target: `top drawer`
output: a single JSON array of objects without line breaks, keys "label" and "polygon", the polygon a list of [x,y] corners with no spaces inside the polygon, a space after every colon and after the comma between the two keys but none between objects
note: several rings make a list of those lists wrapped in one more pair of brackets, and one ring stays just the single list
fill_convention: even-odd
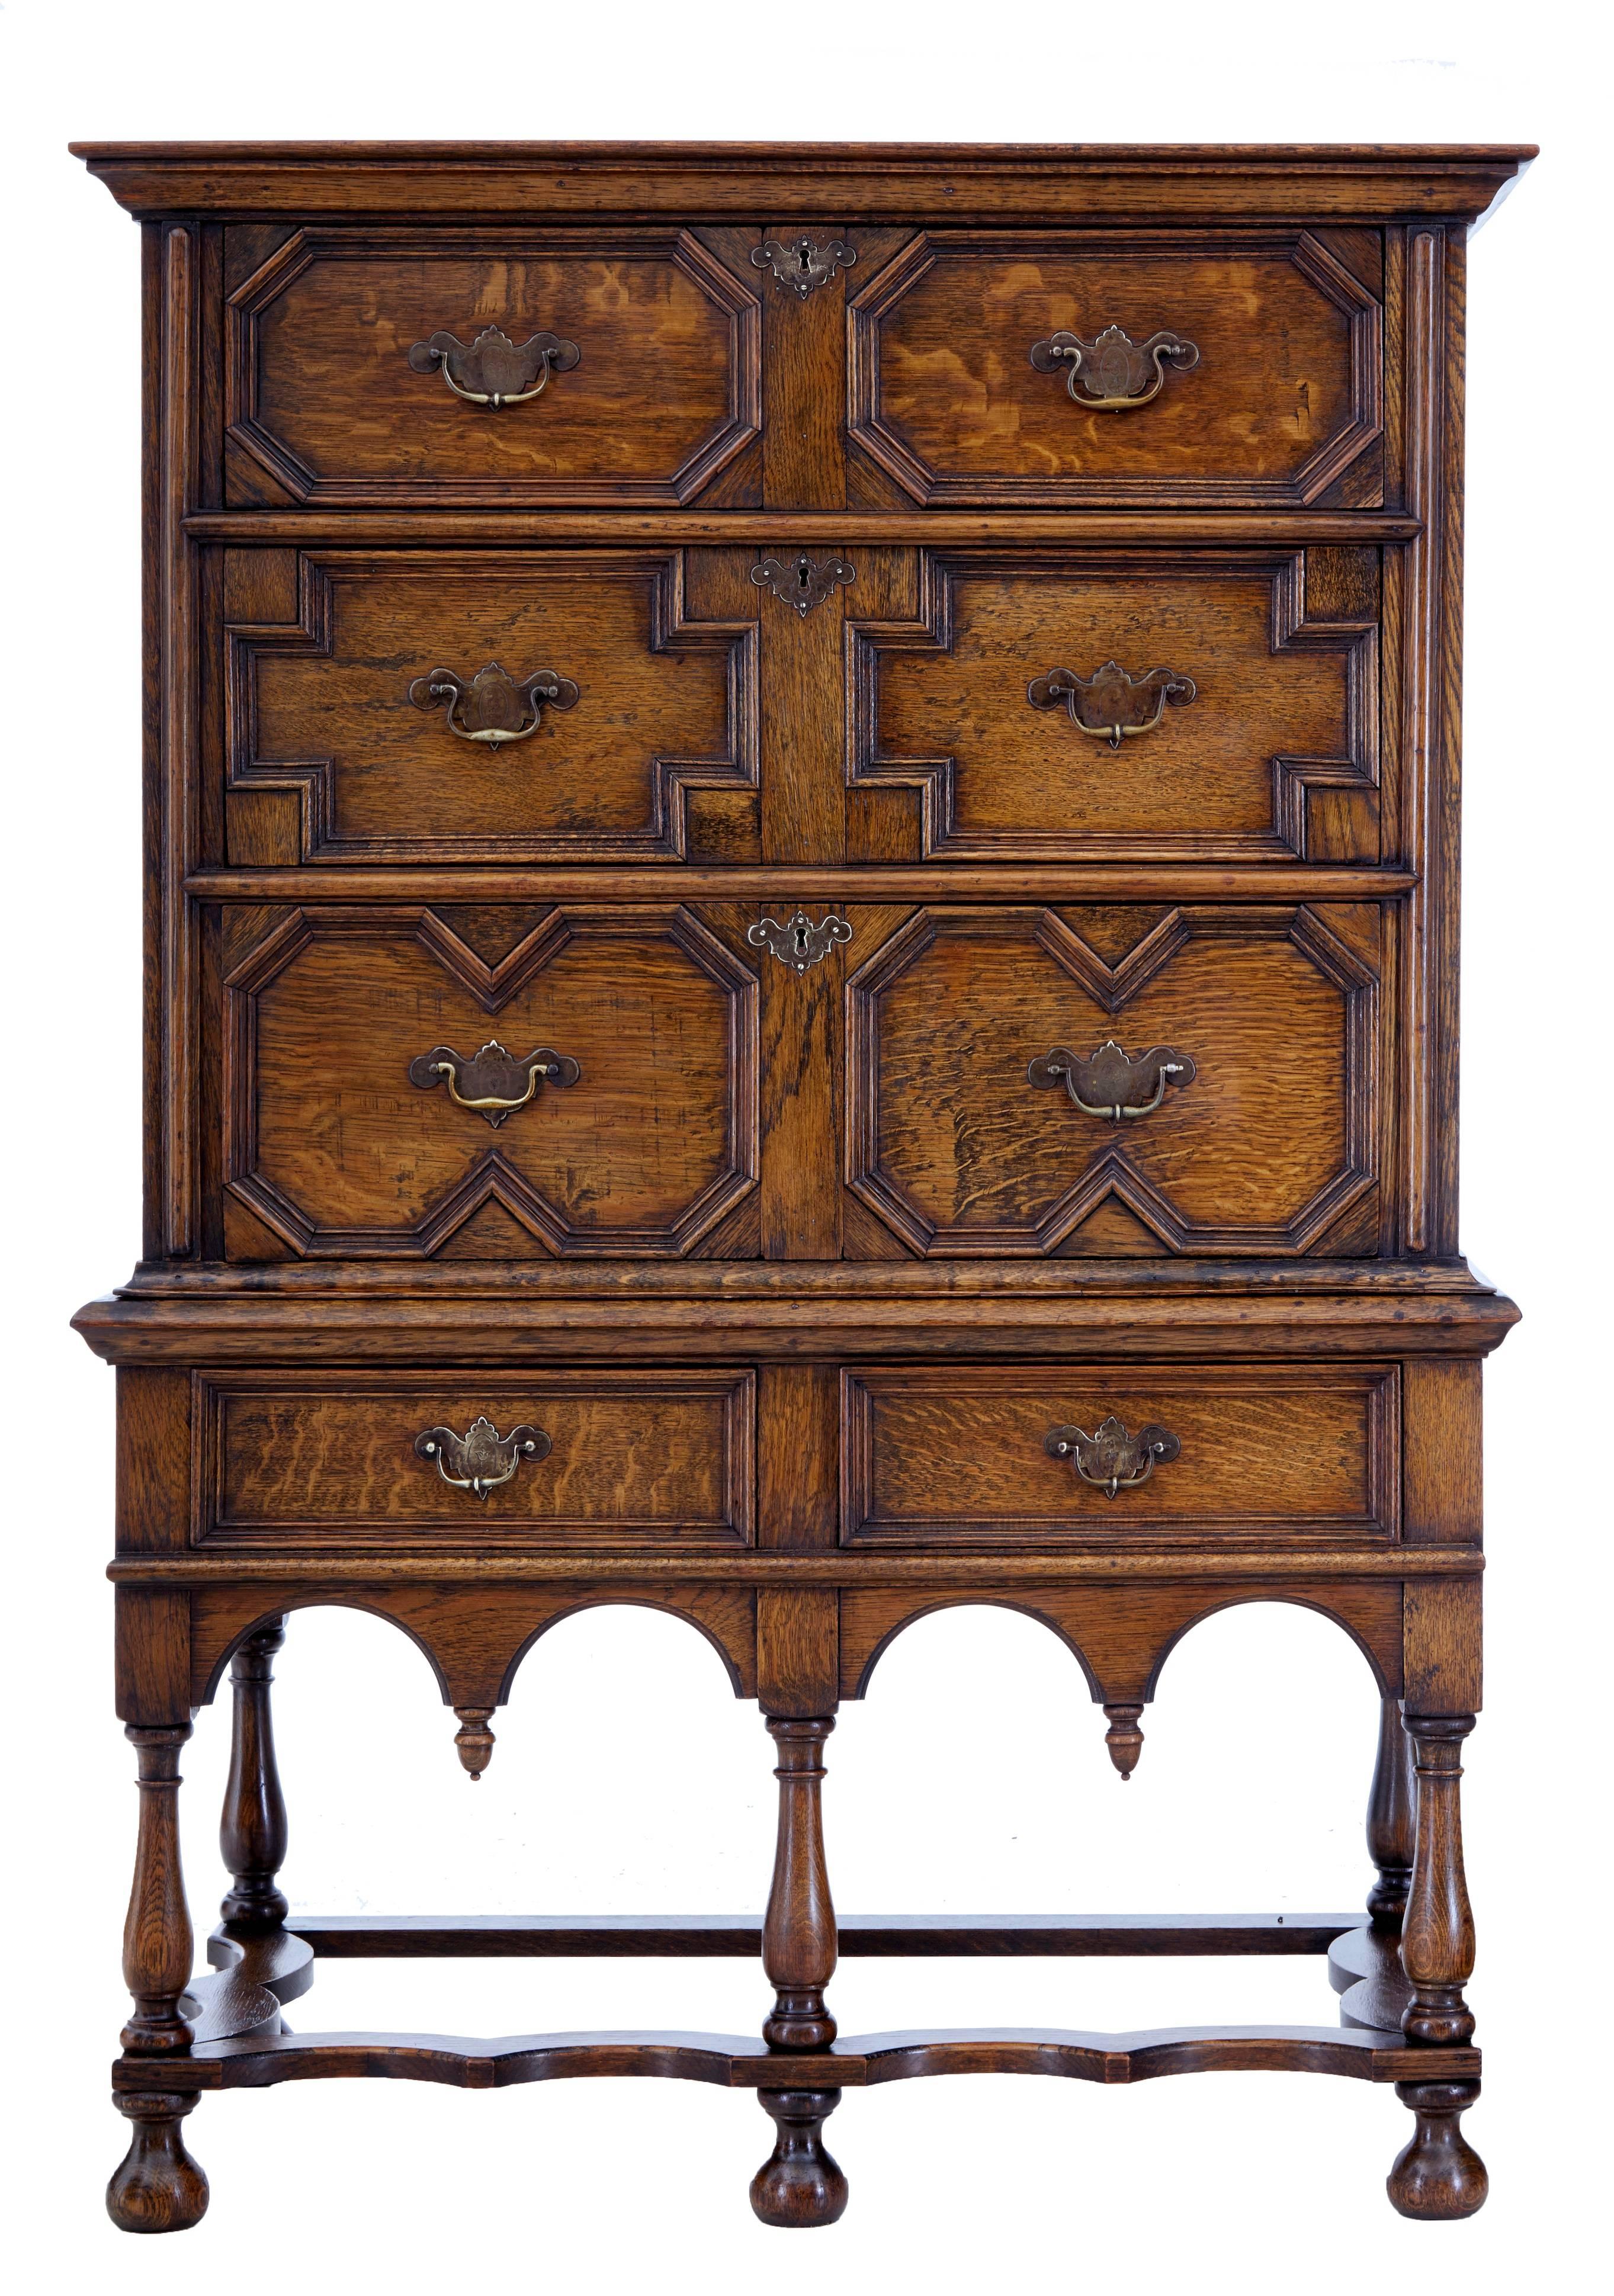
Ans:
[{"label": "top drawer", "polygon": [[1378,505],[1383,499],[1381,429],[1382,237],[1366,230],[1336,233],[978,235],[941,233],[917,235],[852,300],[850,436],[910,495],[924,504]]},{"label": "top drawer", "polygon": [[230,299],[230,504],[676,505],[690,502],[758,435],[761,422],[758,296],[684,231],[511,233],[299,230],[237,286]]}]

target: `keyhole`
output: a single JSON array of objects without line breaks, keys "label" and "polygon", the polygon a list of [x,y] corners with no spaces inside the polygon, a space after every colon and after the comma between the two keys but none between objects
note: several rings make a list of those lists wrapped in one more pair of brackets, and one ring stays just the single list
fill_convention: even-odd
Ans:
[{"label": "keyhole", "polygon": [[805,556],[799,560],[796,571],[799,588],[804,591],[808,587],[810,577],[809,561]]},{"label": "keyhole", "polygon": [[806,955],[807,948],[807,926],[804,923],[799,923],[793,926],[793,938],[795,952],[799,955]]},{"label": "keyhole", "polygon": [[803,274],[807,273],[811,268],[811,242],[805,239],[799,246],[798,251],[799,267]]}]

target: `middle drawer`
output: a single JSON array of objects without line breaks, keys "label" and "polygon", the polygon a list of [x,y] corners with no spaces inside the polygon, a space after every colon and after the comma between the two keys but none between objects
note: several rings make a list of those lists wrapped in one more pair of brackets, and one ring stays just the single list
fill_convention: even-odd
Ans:
[{"label": "middle drawer", "polygon": [[215,586],[223,675],[221,857],[234,865],[749,863],[787,852],[794,861],[1373,863],[1396,847],[1396,775],[1381,767],[1379,646],[1381,597],[1393,588],[1376,549],[1152,548],[1121,552],[817,546],[805,554],[758,542],[748,548],[227,550]]},{"label": "middle drawer", "polygon": [[252,1371],[197,1375],[192,1543],[206,1547],[412,1541],[453,1544],[515,1537],[526,1546],[742,1548],[754,1545],[755,1374],[747,1370],[296,1374]]}]

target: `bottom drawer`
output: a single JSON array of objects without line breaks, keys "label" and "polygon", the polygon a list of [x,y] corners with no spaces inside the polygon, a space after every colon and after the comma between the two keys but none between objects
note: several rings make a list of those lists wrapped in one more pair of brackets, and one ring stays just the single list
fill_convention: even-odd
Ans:
[{"label": "bottom drawer", "polygon": [[441,1545],[506,1534],[524,1546],[644,1545],[727,1548],[753,1544],[755,1379],[750,1371],[641,1371],[573,1373],[224,1374],[198,1377],[195,1545],[281,1545],[298,1537],[325,1546],[426,1539]]},{"label": "bottom drawer", "polygon": [[842,1546],[1078,1546],[1122,1542],[1292,1543],[1296,1538],[1369,1546],[1393,1544],[1398,1536],[1398,1374],[1395,1365],[1201,1367],[954,1365],[935,1368],[849,1369],[842,1373]]}]

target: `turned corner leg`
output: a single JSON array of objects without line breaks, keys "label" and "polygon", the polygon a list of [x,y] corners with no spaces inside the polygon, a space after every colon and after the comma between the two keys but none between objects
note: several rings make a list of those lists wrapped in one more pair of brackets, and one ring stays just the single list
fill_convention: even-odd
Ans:
[{"label": "turned corner leg", "polygon": [[135,2007],[121,2036],[126,2086],[114,2100],[132,2122],[129,2151],[107,2188],[107,2206],[115,2224],[133,2233],[184,2229],[200,2219],[208,2205],[208,2181],[184,2145],[179,2125],[196,2101],[196,2092],[143,2091],[138,2086],[142,2060],[172,2060],[190,2050],[193,2033],[180,2007],[192,1969],[193,1935],[184,1891],[178,1828],[179,1751],[191,1734],[189,1723],[165,1727],[127,1726],[138,1759],[139,1820],[135,1871],[124,1939],[123,1972]]},{"label": "turned corner leg", "polygon": [[289,1904],[275,1878],[288,1851],[288,1824],[275,1758],[270,1693],[274,1659],[284,1641],[284,1620],[278,1620],[245,1637],[232,1661],[233,1714],[231,1759],[220,1826],[220,1851],[233,1884],[221,1903],[221,1919],[234,1929],[258,1931],[283,1927]]},{"label": "turned corner leg", "polygon": [[1398,2082],[1396,2094],[1414,2114],[1414,2133],[1394,2163],[1386,2184],[1389,2199],[1398,2212],[1408,2218],[1429,2220],[1455,2220],[1472,2215],[1483,2205],[1488,2193],[1488,2176],[1483,2162],[1461,2132],[1461,2115],[1479,2097],[1479,2081]]},{"label": "turned corner leg", "polygon": [[1467,2043],[1476,2023],[1462,1990],[1475,1964],[1474,1928],[1463,1867],[1460,1806],[1461,1743],[1475,1725],[1472,1714],[1441,1718],[1405,1717],[1405,1728],[1413,1746],[1416,1787],[1416,1825],[1413,1870],[1402,1925],[1401,1958],[1412,1996],[1401,2022],[1409,2040],[1442,2046]]},{"label": "turned corner leg", "polygon": [[[1413,1866],[1401,1931],[1401,1958],[1412,1997],[1403,2015],[1403,2030],[1412,2044],[1446,2047],[1468,2042],[1475,2024],[1462,1991],[1474,1963],[1474,1931],[1463,1869],[1460,1809],[1461,1743],[1474,1726],[1473,1715],[1430,1718],[1407,1715],[1404,1726],[1413,1753],[1416,1813]],[[1461,2116],[1480,2094],[1478,2079],[1398,2082],[1397,2094],[1414,2115],[1414,2133],[1393,2165],[1387,2188],[1393,2205],[1405,2216],[1437,2221],[1472,2215],[1487,2197],[1488,2179],[1484,2164],[1461,2132]]]},{"label": "turned corner leg", "polygon": [[1411,1742],[1403,1726],[1399,1700],[1391,1695],[1381,1699],[1379,1742],[1366,1816],[1366,1843],[1378,1874],[1366,1900],[1372,1930],[1389,1938],[1401,1931],[1411,1880],[1414,1849],[1415,1792]]},{"label": "turned corner leg", "polygon": [[[821,1797],[824,1742],[833,1726],[833,1718],[769,1718],[766,1725],[775,1742],[780,1794],[775,1862],[763,1932],[763,1969],[776,1995],[762,2033],[771,2049],[798,2056],[829,2049],[837,2030],[823,1995],[836,1964],[836,1930],[823,1840]],[[782,2227],[832,2224],[847,2207],[848,2181],[822,2143],[823,2122],[840,2101],[840,2090],[826,2084],[823,2089],[761,2090],[758,2100],[777,2125],[774,2151],[750,2185],[751,2205],[761,2220]]]}]

